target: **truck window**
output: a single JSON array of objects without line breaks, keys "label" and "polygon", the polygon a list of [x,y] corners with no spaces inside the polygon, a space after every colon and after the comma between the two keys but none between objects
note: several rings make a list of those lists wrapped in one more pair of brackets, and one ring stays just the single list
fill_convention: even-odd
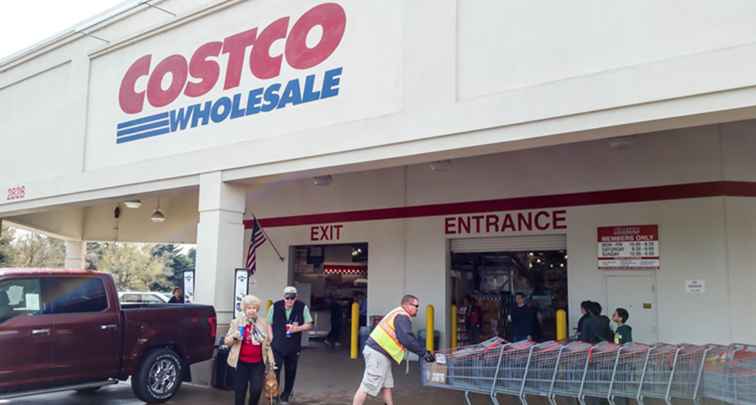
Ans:
[{"label": "truck window", "polygon": [[141,295],[139,294],[124,294],[119,300],[123,303],[141,303]]},{"label": "truck window", "polygon": [[154,304],[163,303],[165,302],[158,297],[154,295],[150,294],[144,294],[142,297],[144,303],[150,304]]},{"label": "truck window", "polygon": [[40,281],[39,279],[17,279],[0,283],[0,323],[21,315],[32,315],[40,313],[42,307]]},{"label": "truck window", "polygon": [[104,284],[102,280],[97,278],[75,278],[61,277],[59,278],[51,278],[45,279],[45,289],[49,303],[49,308],[47,312],[55,314],[75,313],[100,312],[106,310],[108,306],[107,296]]}]

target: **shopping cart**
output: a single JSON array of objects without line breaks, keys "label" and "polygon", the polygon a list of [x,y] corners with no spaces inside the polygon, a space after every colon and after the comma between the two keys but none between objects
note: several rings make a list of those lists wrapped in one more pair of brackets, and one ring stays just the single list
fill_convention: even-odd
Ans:
[{"label": "shopping cart", "polygon": [[705,358],[710,348],[705,346],[660,344],[651,348],[649,357],[643,377],[638,402],[643,405],[643,398],[654,398],[664,400],[667,405],[672,405],[672,398],[687,399],[697,404],[700,399],[700,389]]},{"label": "shopping cart", "polygon": [[619,348],[613,370],[613,376],[609,388],[609,397],[607,398],[611,405],[615,404],[615,398],[620,398],[633,399],[638,401],[639,391],[650,353],[651,346],[638,343],[627,343]]},{"label": "shopping cart", "polygon": [[[580,342],[571,342],[563,347],[558,357],[557,362],[547,396],[549,403],[553,405],[557,405],[557,397],[564,397],[580,399],[592,350],[591,344]],[[584,401],[580,400],[583,405]]]},{"label": "shopping cart", "polygon": [[421,379],[424,386],[460,391],[464,392],[466,405],[470,405],[470,393],[488,395],[494,404],[498,404],[495,398],[494,387],[503,354],[512,345],[501,339],[494,338],[479,344],[461,347],[456,350],[443,350],[436,353],[436,363],[421,363]]},{"label": "shopping cart", "polygon": [[610,398],[610,391],[614,376],[615,366],[618,360],[619,349],[619,345],[607,342],[602,342],[593,347],[591,355],[588,362],[588,367],[585,374],[584,382],[582,391],[579,396],[580,402],[584,402],[586,397],[601,398]]},{"label": "shopping cart", "polygon": [[498,394],[509,395],[519,397],[521,396],[526,376],[535,350],[537,346],[534,342],[528,341],[521,341],[509,345],[502,351],[501,355],[500,368],[497,374],[496,382],[494,388],[494,394]]},{"label": "shopping cart", "polygon": [[552,386],[557,365],[565,348],[561,343],[553,341],[548,341],[531,347],[531,357],[530,362],[525,373],[525,377],[521,386],[519,397],[523,404],[527,404],[527,396],[547,396]]},{"label": "shopping cart", "polygon": [[525,405],[532,396],[546,397],[551,405],[557,405],[557,398],[572,398],[585,405],[589,397],[607,400],[613,405],[616,398],[634,399],[638,404],[643,405],[645,399],[659,399],[670,405],[673,399],[684,400],[697,404],[705,397],[736,405],[756,405],[756,346],[739,345],[717,346],[656,344],[652,346],[630,342],[621,346],[606,342],[595,345],[579,342],[561,343],[551,341],[539,344],[528,342],[506,343],[498,338],[479,345],[467,346],[454,351],[438,352],[436,364],[423,364],[422,380],[424,385],[465,392],[465,404],[470,405],[470,393],[489,395],[491,403],[498,405],[497,395],[503,394],[516,397]]},{"label": "shopping cart", "polygon": [[740,344],[735,344],[728,347],[718,346],[711,346],[705,360],[704,375],[704,397],[727,403],[741,405],[756,405],[756,346]]}]

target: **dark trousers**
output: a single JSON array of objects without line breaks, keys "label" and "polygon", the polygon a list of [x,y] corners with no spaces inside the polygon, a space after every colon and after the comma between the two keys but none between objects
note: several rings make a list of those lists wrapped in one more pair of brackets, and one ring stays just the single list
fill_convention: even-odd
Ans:
[{"label": "dark trousers", "polygon": [[280,399],[284,401],[288,401],[293,390],[296,377],[297,367],[300,353],[298,352],[287,354],[282,353],[274,350],[275,361],[277,366],[276,375],[280,388],[280,374],[285,367],[285,382],[283,390],[281,393]]},{"label": "dark trousers", "polygon": [[235,400],[235,405],[246,405],[247,391],[249,387],[250,400],[249,405],[258,405],[259,399],[261,395],[263,388],[265,372],[265,366],[263,362],[257,363],[246,363],[239,361],[237,364],[234,380]]}]

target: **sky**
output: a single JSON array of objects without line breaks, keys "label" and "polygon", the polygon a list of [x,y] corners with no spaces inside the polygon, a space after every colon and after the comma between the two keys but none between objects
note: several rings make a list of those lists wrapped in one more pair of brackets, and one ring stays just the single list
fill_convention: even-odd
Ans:
[{"label": "sky", "polygon": [[0,7],[0,60],[8,56],[67,30],[75,25],[115,6],[123,2],[125,0],[38,0],[34,1],[4,1]]}]

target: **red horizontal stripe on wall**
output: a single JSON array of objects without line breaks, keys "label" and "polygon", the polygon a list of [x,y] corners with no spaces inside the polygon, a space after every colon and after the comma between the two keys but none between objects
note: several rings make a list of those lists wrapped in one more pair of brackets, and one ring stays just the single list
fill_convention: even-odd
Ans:
[{"label": "red horizontal stripe on wall", "polygon": [[[743,182],[722,181],[648,187],[539,196],[509,198],[503,199],[435,204],[365,210],[299,215],[282,217],[265,218],[259,220],[263,227],[277,227],[315,224],[397,219],[489,212],[496,212],[565,207],[570,207],[669,200],[723,196],[744,197],[756,197],[756,182]],[[246,219],[244,228],[251,229],[252,222]]]}]

